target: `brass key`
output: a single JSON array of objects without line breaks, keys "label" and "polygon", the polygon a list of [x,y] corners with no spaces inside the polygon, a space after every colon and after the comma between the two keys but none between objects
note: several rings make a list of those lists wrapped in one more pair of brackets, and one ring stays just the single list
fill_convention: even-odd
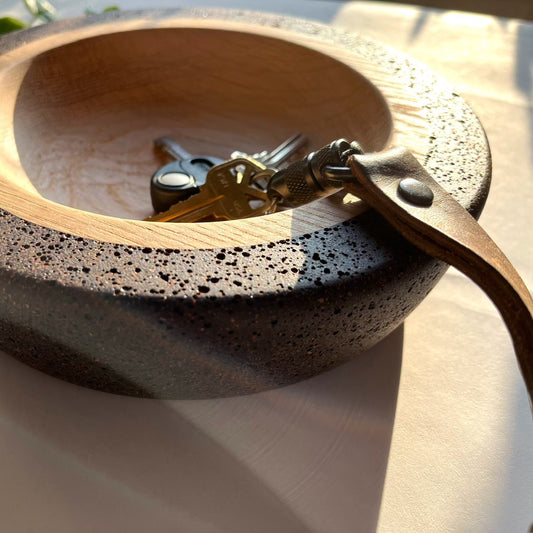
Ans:
[{"label": "brass key", "polygon": [[155,222],[195,222],[206,219],[225,220],[232,220],[251,217],[265,214],[274,209],[275,203],[264,190],[254,186],[257,180],[270,177],[274,172],[252,158],[240,157],[222,163],[211,168],[207,174],[206,183],[200,187],[200,191],[187,199],[175,204],[166,211],[149,217],[144,220]]}]

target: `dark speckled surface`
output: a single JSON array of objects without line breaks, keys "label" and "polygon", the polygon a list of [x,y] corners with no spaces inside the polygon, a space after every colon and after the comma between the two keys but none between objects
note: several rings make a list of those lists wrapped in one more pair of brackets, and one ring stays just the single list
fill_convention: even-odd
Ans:
[{"label": "dark speckled surface", "polygon": [[[339,364],[379,341],[397,327],[438,281],[447,266],[412,248],[374,212],[366,212],[351,221],[287,240],[246,247],[208,250],[146,249],[89,240],[39,226],[0,210],[1,245],[0,264],[0,347],[38,369],[79,384],[111,392],[152,397],[195,398],[248,393],[301,380]],[[476,217],[480,214],[490,183],[490,156],[483,130],[471,110],[448,84],[412,59],[358,36],[306,21],[239,11],[194,10],[182,12],[188,16],[226,18],[281,27],[332,41],[359,54],[393,72],[421,101],[431,130],[430,149],[425,166],[444,187]],[[29,39],[39,39],[48,33],[92,23],[102,18],[61,22],[2,41],[3,53]],[[108,19],[137,17],[139,12],[108,15]],[[177,11],[151,12],[152,17],[175,16]]]}]

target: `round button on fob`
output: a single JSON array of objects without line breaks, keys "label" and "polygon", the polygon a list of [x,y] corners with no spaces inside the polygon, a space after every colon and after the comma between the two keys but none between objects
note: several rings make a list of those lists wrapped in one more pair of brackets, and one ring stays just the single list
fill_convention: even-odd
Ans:
[{"label": "round button on fob", "polygon": [[172,162],[165,165],[155,172],[151,179],[150,189],[152,204],[155,212],[159,213],[167,210],[173,205],[188,198],[194,194],[198,193],[201,186],[205,184],[207,174],[213,166],[224,161],[219,158],[207,156],[201,156]]},{"label": "round button on fob", "polygon": [[150,185],[150,191],[152,203],[155,212],[159,213],[166,210],[175,203],[187,198],[198,191],[194,176],[184,171],[179,161],[175,161],[162,167],[153,174]]},{"label": "round button on fob", "polygon": [[171,171],[167,173],[159,174],[156,179],[158,185],[160,185],[175,188],[181,188],[189,186],[194,178],[190,175],[180,172]]}]

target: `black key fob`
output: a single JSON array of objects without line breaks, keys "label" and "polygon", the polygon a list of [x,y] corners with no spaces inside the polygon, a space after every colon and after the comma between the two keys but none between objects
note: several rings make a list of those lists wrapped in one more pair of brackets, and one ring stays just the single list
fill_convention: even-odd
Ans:
[{"label": "black key fob", "polygon": [[176,161],[166,164],[154,173],[151,179],[150,190],[152,205],[156,214],[165,211],[175,204],[188,198],[192,195],[198,193],[201,186],[205,184],[207,174],[212,167],[225,161],[220,158],[208,156],[198,156],[193,158]]}]

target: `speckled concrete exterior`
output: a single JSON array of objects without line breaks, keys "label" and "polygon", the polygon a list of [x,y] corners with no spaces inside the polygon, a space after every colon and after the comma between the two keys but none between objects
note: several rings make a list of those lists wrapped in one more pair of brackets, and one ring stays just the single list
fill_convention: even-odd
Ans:
[{"label": "speckled concrete exterior", "polygon": [[[416,250],[389,228],[376,212],[366,212],[351,221],[292,239],[241,248],[203,250],[149,249],[94,241],[37,226],[0,209],[1,246],[0,255],[0,348],[38,369],[78,384],[110,392],[150,397],[197,398],[248,393],[295,382],[342,363],[379,341],[401,323],[438,281],[447,266]],[[430,150],[424,165],[443,186],[476,217],[480,214],[490,183],[490,156],[484,133],[474,114],[452,88],[417,62],[365,38],[306,21],[241,11],[191,10],[179,12],[185,16],[221,18],[274,26],[332,41],[388,69],[420,99],[431,131]],[[62,22],[15,35],[0,44],[2,53],[47,34],[92,23],[97,18]],[[106,19],[145,17],[147,12],[109,14]],[[176,10],[149,12],[154,17],[176,16]]]}]

